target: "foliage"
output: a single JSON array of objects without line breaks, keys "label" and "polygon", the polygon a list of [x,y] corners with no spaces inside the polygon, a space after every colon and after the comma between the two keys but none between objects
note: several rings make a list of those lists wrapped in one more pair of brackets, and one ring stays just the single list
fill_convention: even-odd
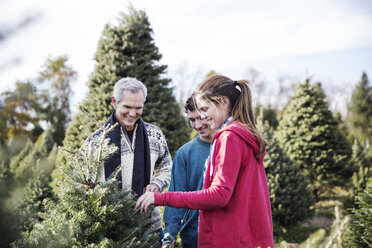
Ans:
[{"label": "foliage", "polygon": [[[111,98],[113,91],[114,84],[123,77],[132,77],[136,78],[145,84],[148,90],[148,94],[142,116],[144,120],[161,128],[166,137],[169,148],[172,153],[188,140],[189,128],[173,95],[172,90],[169,86],[170,80],[163,75],[168,67],[160,64],[161,55],[152,38],[152,30],[147,16],[144,11],[137,11],[131,6],[128,14],[122,13],[118,21],[117,25],[106,25],[104,29],[95,55],[96,65],[94,70],[90,76],[88,84],[89,91],[87,96],[81,105],[101,124],[106,121],[113,110],[111,103]],[[86,138],[85,134],[80,131],[79,126],[84,125],[88,133],[92,133],[96,128],[93,123],[86,125],[89,122],[86,116],[79,112],[78,114],[74,116],[67,130],[63,144],[76,148],[82,145],[82,141]]]},{"label": "foliage", "polygon": [[281,146],[290,159],[298,163],[303,171],[304,175],[309,181],[317,198],[331,187],[337,185],[343,185],[353,172],[353,168],[349,162],[351,155],[351,148],[344,135],[340,131],[337,124],[324,99],[325,96],[319,83],[312,86],[308,79],[306,82],[298,85],[295,93],[283,111],[283,117],[279,123],[278,130],[275,135]]},{"label": "foliage", "polygon": [[295,162],[291,161],[279,146],[277,141],[273,136],[273,129],[269,126],[268,122],[263,120],[263,110],[261,107],[261,112],[257,119],[257,126],[269,141],[270,143],[266,150],[267,153],[264,160],[266,174],[269,187],[272,210],[273,222],[276,227],[275,231],[280,227],[290,227],[298,224],[312,216],[315,202],[314,197],[309,187],[308,182],[304,177],[299,167]]},{"label": "foliage", "polygon": [[278,243],[282,244],[283,241],[291,243],[301,243],[305,242],[307,238],[315,232],[316,232],[322,228],[316,226],[310,225],[296,225],[298,226],[294,226],[287,228],[282,228],[275,230],[274,235],[274,239],[276,243]]},{"label": "foliage", "polygon": [[48,59],[44,65],[42,70],[39,74],[38,82],[45,88],[40,93],[43,100],[43,119],[47,122],[49,131],[53,139],[58,145],[62,145],[62,143],[67,125],[70,120],[71,111],[70,110],[70,98],[72,94],[71,83],[76,77],[77,73],[71,67],[67,65],[68,56],[60,56],[53,59]]},{"label": "foliage", "polygon": [[[147,215],[141,215],[134,209],[135,201],[130,189],[126,190],[120,189],[115,175],[111,175],[107,180],[102,179],[104,162],[107,157],[114,153],[117,148],[113,145],[109,145],[109,140],[105,137],[112,127],[102,128],[104,135],[91,137],[90,141],[85,143],[80,149],[67,155],[68,166],[62,168],[66,180],[59,183],[60,189],[58,196],[58,204],[49,201],[44,212],[39,215],[42,220],[35,224],[31,232],[23,234],[23,238],[15,243],[14,247],[132,247],[153,247],[156,240],[156,235],[152,233],[150,226],[151,218]],[[114,174],[119,172],[120,167]]]},{"label": "foliage", "polygon": [[9,166],[12,173],[16,173],[16,171],[19,166],[19,165],[24,158],[33,150],[34,145],[30,140],[26,140],[24,148],[19,152],[19,154],[11,158],[10,162],[10,166]]},{"label": "foliage", "polygon": [[[70,112],[69,99],[71,95],[71,89],[70,85],[71,81],[75,79],[76,73],[72,68],[66,65],[67,61],[67,57],[61,56],[54,59],[48,59],[39,75],[38,80],[17,81],[15,84],[15,89],[1,93],[0,106],[0,117],[2,117],[0,123],[0,136],[5,139],[23,138],[27,137],[34,141],[44,130],[41,124],[47,124],[47,129],[50,131],[53,138],[58,144],[62,144],[66,127],[70,119]],[[35,81],[40,83],[36,85]]]},{"label": "foliage", "polygon": [[352,209],[351,220],[343,237],[344,247],[372,247],[372,216],[371,212],[372,208],[372,178],[369,179],[366,189],[356,197],[357,199],[357,203],[356,207]]},{"label": "foliage", "polygon": [[364,142],[368,139],[370,143],[372,140],[372,87],[369,82],[367,74],[363,72],[360,82],[356,85],[352,94],[351,102],[348,107],[349,113],[347,120],[350,126],[350,130],[355,137],[361,142]]},{"label": "foliage", "polygon": [[[48,132],[45,132],[40,135],[33,148],[32,151],[28,152],[26,156],[19,162],[18,166],[15,170],[15,176],[22,181],[26,182],[35,175],[35,172],[41,171],[45,170],[50,171],[54,168],[54,161],[48,161],[48,157],[54,145],[54,141]],[[12,168],[16,167],[16,165],[12,164]],[[12,163],[16,163],[16,161]]]},{"label": "foliage", "polygon": [[279,123],[278,121],[278,117],[276,111],[273,109],[272,109],[270,105],[266,107],[263,106],[259,104],[257,104],[254,109],[254,114],[255,116],[259,116],[261,110],[263,113],[263,119],[264,121],[268,121],[269,126],[273,128],[275,130],[277,127]]},{"label": "foliage", "polygon": [[13,175],[10,171],[8,166],[4,160],[0,160],[0,247],[4,246],[12,241],[16,239],[18,234],[16,226],[13,221],[12,217],[11,212],[6,205],[6,201],[10,196],[10,192],[14,185],[14,180]]},{"label": "foliage", "polygon": [[33,225],[39,220],[38,213],[40,212],[44,212],[44,208],[45,202],[53,198],[52,188],[48,185],[49,181],[45,175],[39,175],[31,179],[25,186],[23,194],[20,201],[17,203],[16,208],[14,212],[16,216],[14,217],[17,221],[17,225],[20,231],[25,232],[29,232],[33,229]]},{"label": "foliage", "polygon": [[6,139],[19,136],[27,136],[36,139],[37,135],[38,137],[42,131],[42,129],[39,124],[40,117],[41,107],[37,93],[37,89],[35,85],[30,81],[23,82],[17,81],[15,85],[17,87],[12,91],[6,91],[1,94],[3,99],[2,114],[6,120],[6,131],[7,129]]},{"label": "foliage", "polygon": [[354,172],[349,185],[347,185],[349,197],[343,202],[345,208],[351,208],[355,207],[355,200],[354,202],[355,197],[365,189],[368,180],[372,175],[372,161],[367,158],[366,148],[355,138],[352,149],[353,153],[352,154],[351,162],[356,169],[356,171]]}]

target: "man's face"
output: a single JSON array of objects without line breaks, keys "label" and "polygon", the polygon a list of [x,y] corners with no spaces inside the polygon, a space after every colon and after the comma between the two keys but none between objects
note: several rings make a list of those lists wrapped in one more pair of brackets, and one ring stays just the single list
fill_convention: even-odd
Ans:
[{"label": "man's face", "polygon": [[211,129],[206,120],[201,120],[199,112],[195,110],[193,111],[187,110],[187,113],[190,124],[192,127],[194,129],[199,133],[200,137],[203,141],[210,142],[212,139],[215,133],[215,131]]},{"label": "man's face", "polygon": [[121,126],[125,127],[127,131],[133,131],[135,123],[141,116],[143,111],[144,101],[145,100],[143,92],[140,90],[135,93],[130,91],[124,90],[122,94],[121,102],[116,102],[115,97],[111,97],[113,105],[116,111],[115,115],[119,122]]}]

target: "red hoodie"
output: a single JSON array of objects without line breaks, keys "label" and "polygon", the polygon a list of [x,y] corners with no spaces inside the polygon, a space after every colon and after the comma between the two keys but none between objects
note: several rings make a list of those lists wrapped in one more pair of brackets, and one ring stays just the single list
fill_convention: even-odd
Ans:
[{"label": "red hoodie", "polygon": [[[254,157],[259,151],[257,139],[237,121],[233,121],[226,127],[220,130],[214,137],[212,144],[216,140],[212,156],[213,166],[209,165],[205,175],[203,190],[191,192],[177,192],[155,193],[154,197],[155,205],[166,205],[178,208],[200,209],[198,248],[221,248],[274,247],[271,208],[268,187],[263,162],[263,155],[258,160]],[[210,175],[211,167],[213,168]]]}]

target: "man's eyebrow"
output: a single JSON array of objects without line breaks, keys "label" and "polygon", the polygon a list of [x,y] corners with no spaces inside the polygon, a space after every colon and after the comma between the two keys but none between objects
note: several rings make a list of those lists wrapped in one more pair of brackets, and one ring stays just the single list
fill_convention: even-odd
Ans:
[{"label": "man's eyebrow", "polygon": [[140,106],[132,106],[125,104],[123,104],[124,107],[129,108],[142,108],[143,106],[144,105]]}]

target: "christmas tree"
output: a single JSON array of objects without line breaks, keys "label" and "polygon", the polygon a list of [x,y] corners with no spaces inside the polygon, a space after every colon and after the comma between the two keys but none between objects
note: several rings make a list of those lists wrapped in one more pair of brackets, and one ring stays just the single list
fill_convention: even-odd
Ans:
[{"label": "christmas tree", "polygon": [[45,211],[38,214],[41,221],[34,224],[32,231],[23,233],[23,237],[12,245],[16,247],[132,247],[152,247],[156,244],[157,238],[151,227],[151,218],[147,215],[141,215],[134,209],[135,199],[130,189],[124,190],[118,187],[119,182],[114,175],[121,169],[116,170],[106,181],[102,177],[104,162],[117,148],[113,145],[109,145],[106,135],[113,127],[102,127],[103,136],[91,136],[89,140],[85,142],[81,148],[74,152],[67,151],[67,156],[68,165],[61,168],[66,179],[59,184],[58,202],[48,201],[45,205]]},{"label": "christmas tree", "polygon": [[[189,130],[186,120],[183,116],[169,85],[170,80],[164,76],[167,66],[160,63],[162,56],[154,43],[152,36],[152,30],[147,16],[144,11],[137,11],[131,6],[128,14],[121,13],[117,25],[106,25],[99,42],[95,57],[97,63],[88,83],[89,93],[81,105],[100,123],[104,123],[108,118],[113,110],[110,97],[112,96],[114,84],[123,77],[132,77],[136,78],[145,84],[148,90],[148,94],[144,108],[142,118],[147,122],[159,126],[165,135],[170,152],[174,153],[178,148],[189,140],[188,134]],[[84,114],[78,112],[73,118],[67,130],[63,144],[77,148],[82,145],[82,141],[86,138],[85,134],[80,131],[79,126],[84,125],[90,134],[94,132],[96,127],[92,124],[88,126],[85,124],[90,122]]]},{"label": "christmas tree", "polygon": [[306,82],[297,86],[296,91],[283,112],[283,116],[279,123],[278,130],[275,135],[280,145],[291,160],[299,164],[305,176],[311,184],[315,196],[319,196],[327,191],[331,187],[337,185],[343,185],[352,174],[353,170],[350,165],[349,160],[351,156],[351,147],[346,139],[345,135],[341,133],[335,120],[324,99],[325,95],[323,92],[319,83],[312,86],[307,79]]},{"label": "christmas tree", "polygon": [[315,200],[313,195],[309,187],[308,181],[304,177],[300,169],[299,165],[289,159],[289,158],[283,151],[274,137],[273,132],[273,128],[269,126],[268,121],[264,121],[264,116],[262,108],[257,119],[257,126],[261,131],[269,142],[264,160],[266,174],[269,187],[273,221],[276,231],[281,227],[288,227],[293,226],[307,219],[312,216]]},{"label": "christmas tree", "polygon": [[367,185],[365,190],[356,197],[357,203],[356,207],[352,209],[351,219],[343,236],[343,246],[353,248],[353,247],[364,248],[368,248],[372,247],[372,217],[371,213],[372,205],[372,178],[370,178]]}]

